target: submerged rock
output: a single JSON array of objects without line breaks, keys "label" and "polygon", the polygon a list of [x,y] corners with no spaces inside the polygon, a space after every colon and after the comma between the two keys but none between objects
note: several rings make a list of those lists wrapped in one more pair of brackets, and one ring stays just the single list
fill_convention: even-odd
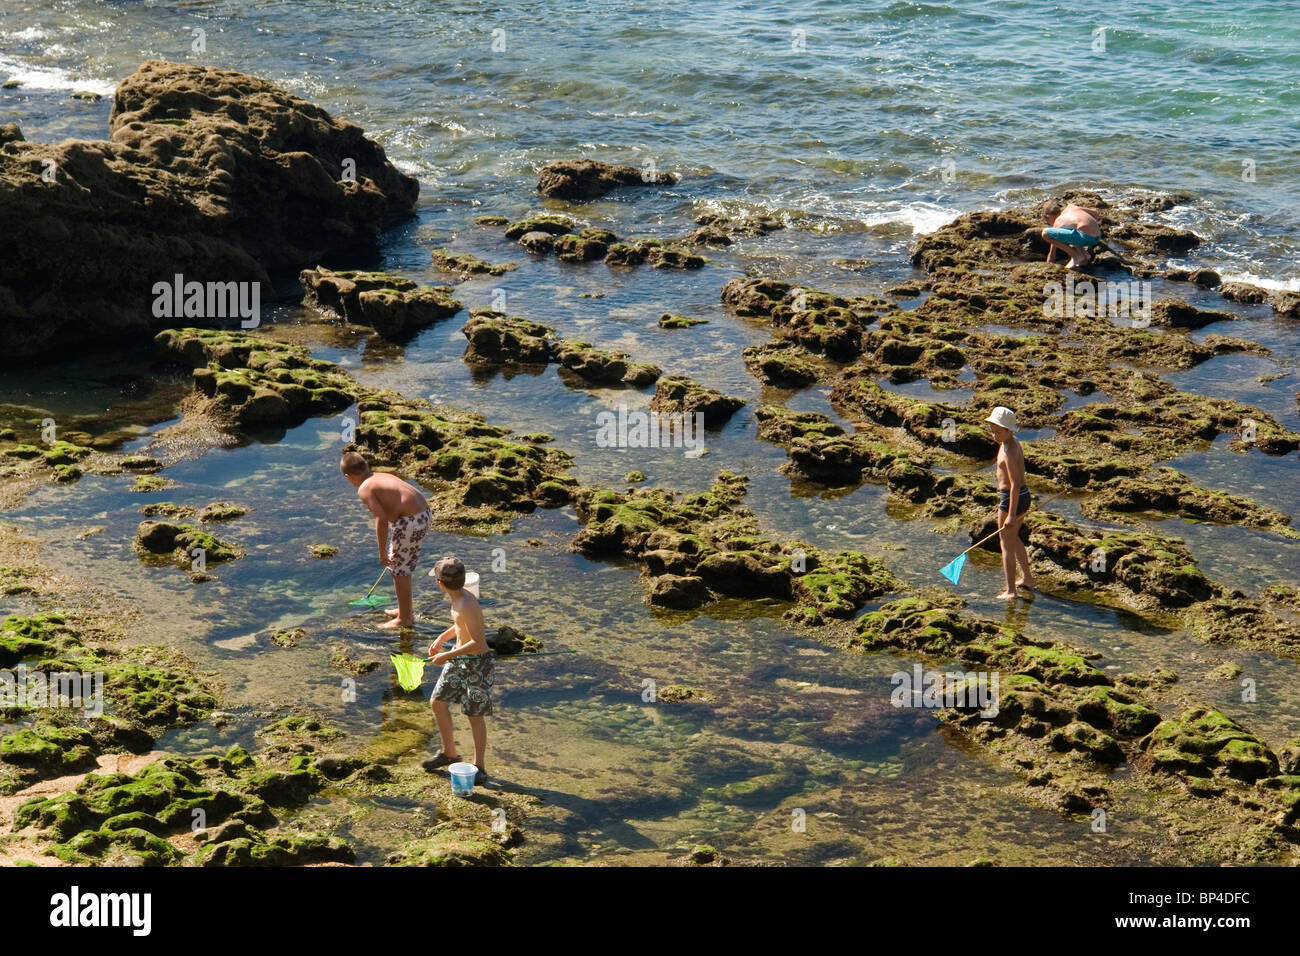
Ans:
[{"label": "submerged rock", "polygon": [[[9,230],[0,241],[0,354],[10,361],[143,337],[182,318],[155,310],[157,282],[171,284],[178,274],[188,283],[260,283],[260,299],[273,298],[268,271],[305,267],[331,256],[372,247],[383,227],[413,213],[419,184],[397,170],[361,128],[255,77],[205,66],[149,61],[117,87],[107,140],[33,144],[11,135],[0,152],[0,221],[24,223],[21,235]],[[205,306],[183,317],[191,323],[220,320]],[[48,160],[56,171],[53,183],[41,179]]]},{"label": "submerged rock", "polygon": [[541,651],[544,646],[542,640],[526,634],[508,625],[504,625],[491,637],[486,640],[498,656],[510,656],[523,653],[535,653]]},{"label": "submerged rock", "polygon": [[657,323],[660,328],[669,329],[680,329],[689,328],[701,324],[705,324],[710,320],[669,313],[663,313],[659,318]]}]

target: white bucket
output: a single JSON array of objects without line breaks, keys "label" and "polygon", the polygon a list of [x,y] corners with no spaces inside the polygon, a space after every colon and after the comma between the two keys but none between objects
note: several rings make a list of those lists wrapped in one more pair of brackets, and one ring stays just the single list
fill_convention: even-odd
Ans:
[{"label": "white bucket", "polygon": [[462,796],[472,795],[477,768],[475,765],[464,762],[458,762],[450,765],[448,769],[451,782],[451,791],[453,795]]}]

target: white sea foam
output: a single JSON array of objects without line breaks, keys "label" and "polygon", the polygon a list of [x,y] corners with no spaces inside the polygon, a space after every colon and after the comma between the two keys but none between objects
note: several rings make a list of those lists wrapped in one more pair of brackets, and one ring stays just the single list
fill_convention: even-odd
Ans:
[{"label": "white sea foam", "polygon": [[1276,291],[1300,291],[1300,275],[1286,279],[1278,279],[1262,276],[1248,271],[1246,272],[1222,273],[1221,278],[1223,282],[1241,282]]},{"label": "white sea foam", "polygon": [[863,223],[869,227],[897,224],[909,226],[916,237],[935,231],[960,216],[960,210],[920,201],[915,201],[867,215],[862,218]]},{"label": "white sea foam", "polygon": [[40,66],[23,62],[0,54],[0,79],[20,81],[23,89],[85,91],[95,92],[107,96],[113,95],[117,84],[111,81],[79,77],[56,67]]}]

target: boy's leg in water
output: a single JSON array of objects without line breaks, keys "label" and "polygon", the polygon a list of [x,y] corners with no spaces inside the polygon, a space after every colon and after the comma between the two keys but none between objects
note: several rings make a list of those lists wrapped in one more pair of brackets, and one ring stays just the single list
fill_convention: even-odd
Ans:
[{"label": "boy's leg in water", "polygon": [[[1001,599],[1012,599],[1016,597],[1014,580],[1016,556],[1012,542],[1016,537],[1016,526],[1013,519],[1008,521],[1000,527],[998,534],[1001,548],[1006,587],[997,597]],[[1000,522],[1005,512],[999,512]]]}]

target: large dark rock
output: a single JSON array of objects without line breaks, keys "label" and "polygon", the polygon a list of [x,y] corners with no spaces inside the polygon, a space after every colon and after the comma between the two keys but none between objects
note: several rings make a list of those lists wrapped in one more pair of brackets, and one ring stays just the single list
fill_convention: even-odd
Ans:
[{"label": "large dark rock", "polygon": [[0,287],[0,355],[11,361],[141,336],[167,326],[236,322],[238,317],[155,315],[155,284],[182,274],[186,282],[260,282],[260,300],[271,299],[269,272],[306,267],[353,249],[372,247],[382,227],[412,213],[419,183],[395,169],[361,128],[253,76],[201,66],[149,60],[116,91],[107,141],[26,142],[15,127],[0,136]]}]

